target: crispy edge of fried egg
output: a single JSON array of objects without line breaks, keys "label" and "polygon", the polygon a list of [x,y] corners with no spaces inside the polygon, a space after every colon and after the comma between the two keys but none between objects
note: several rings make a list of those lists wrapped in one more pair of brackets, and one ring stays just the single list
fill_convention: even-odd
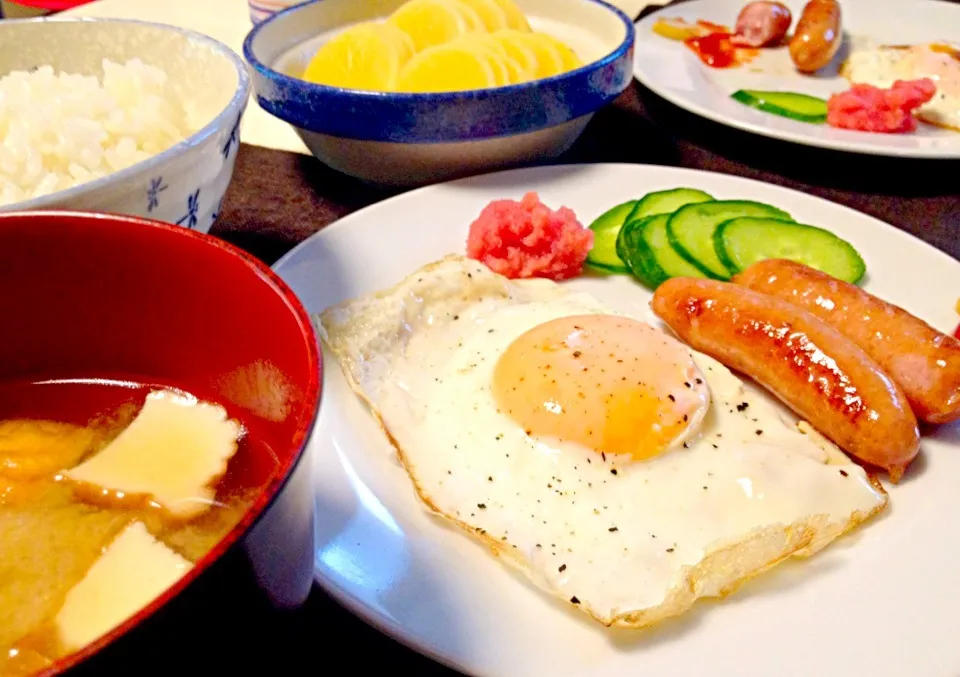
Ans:
[{"label": "crispy edge of fried egg", "polygon": [[[570,604],[604,626],[631,629],[645,629],[689,611],[699,598],[722,598],[735,592],[744,584],[791,557],[808,558],[882,511],[889,503],[888,494],[876,478],[868,473],[868,479],[884,500],[868,512],[856,511],[843,523],[830,524],[828,514],[813,515],[788,525],[771,525],[746,533],[740,540],[709,551],[697,564],[681,568],[679,577],[663,602],[655,606],[604,617],[583,605]],[[376,406],[364,391],[355,374],[355,367],[364,355],[351,347],[356,344],[369,345],[369,341],[353,341],[358,337],[395,333],[395,323],[386,323],[378,330],[364,312],[387,298],[403,297],[421,284],[426,275],[450,267],[479,276],[480,288],[506,297],[524,296],[523,291],[534,284],[542,290],[553,290],[555,298],[565,296],[562,285],[544,280],[508,280],[479,263],[458,255],[449,255],[417,270],[389,289],[343,302],[325,310],[317,317],[321,338],[338,360],[347,383],[368,409],[396,454],[422,505],[443,524],[455,526],[473,537],[496,557],[524,575],[542,592],[557,600],[556,594],[536,586],[536,571],[518,551],[479,529],[442,511],[419,482],[405,453]],[[852,463],[837,447],[805,421],[796,422],[797,429],[826,452],[826,465],[843,465]]]},{"label": "crispy edge of fried egg", "polygon": [[[512,280],[494,273],[483,264],[459,255],[451,254],[421,267],[390,288],[344,301],[326,309],[315,318],[319,335],[345,368],[353,371],[357,361],[364,358],[364,353],[351,354],[350,343],[373,346],[382,335],[396,335],[396,322],[384,323],[383,327],[375,326],[367,317],[371,310],[380,307],[383,301],[396,298],[409,298],[422,302],[437,302],[442,295],[446,301],[459,302],[461,309],[469,307],[480,297],[507,299],[513,297],[527,297],[526,291],[536,289],[538,293],[554,298],[564,297],[567,293],[562,286],[545,279]],[[462,275],[472,280],[469,296],[453,293],[451,287],[440,288],[441,294],[430,297],[438,288],[421,285],[422,280],[437,275]]]},{"label": "crispy edge of fried egg", "polygon": [[[840,66],[838,74],[852,84],[856,84],[851,75],[850,59],[854,54],[873,51],[887,53],[903,53],[917,46],[930,47],[934,45],[947,45],[952,47],[953,43],[949,41],[936,41],[928,43],[920,43],[913,45],[885,44],[873,47],[851,50],[850,55]],[[954,126],[943,121],[936,112],[927,112],[922,107],[914,112],[916,118],[929,125],[955,132],[960,132],[960,126]]]}]

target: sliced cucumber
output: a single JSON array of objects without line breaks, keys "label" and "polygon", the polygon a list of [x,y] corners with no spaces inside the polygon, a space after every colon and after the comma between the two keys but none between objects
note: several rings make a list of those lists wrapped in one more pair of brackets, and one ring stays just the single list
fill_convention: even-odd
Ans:
[{"label": "sliced cucumber", "polygon": [[733,271],[738,272],[760,260],[777,258],[797,261],[844,281],[856,284],[863,276],[866,269],[863,259],[850,243],[822,228],[774,219],[743,217],[731,219],[720,225],[715,232],[715,248],[722,262]]},{"label": "sliced cucumber", "polygon": [[814,123],[824,123],[827,118],[827,102],[820,98],[798,93],[778,91],[740,90],[732,94],[732,98],[744,104],[762,111],[803,122]]},{"label": "sliced cucumber", "polygon": [[667,233],[670,244],[679,254],[709,277],[727,281],[733,272],[720,260],[714,245],[714,236],[717,228],[721,223],[737,217],[761,217],[793,221],[789,214],[773,206],[758,202],[731,200],[729,201],[715,201],[693,204],[682,207],[672,214],[667,225]]},{"label": "sliced cucumber", "polygon": [[672,277],[706,277],[702,272],[679,255],[670,245],[667,235],[667,224],[671,214],[665,213],[629,221],[623,227],[617,240],[617,253],[637,279],[647,287],[654,290],[663,282]]},{"label": "sliced cucumber", "polygon": [[613,207],[597,217],[589,227],[594,233],[594,242],[585,262],[590,266],[608,272],[628,274],[630,270],[616,254],[616,245],[617,237],[623,225],[636,206],[638,200],[632,200]]},{"label": "sliced cucumber", "polygon": [[702,191],[689,188],[678,188],[648,193],[638,200],[628,201],[611,208],[596,219],[589,227],[594,233],[594,243],[586,261],[589,266],[604,272],[625,273],[631,272],[628,267],[617,254],[617,241],[619,232],[626,222],[655,214],[670,213],[687,204],[712,200],[712,196]]},{"label": "sliced cucumber", "polygon": [[637,201],[633,210],[627,218],[627,222],[658,214],[669,214],[688,204],[701,203],[713,200],[712,196],[700,190],[689,188],[677,188],[673,189],[653,192],[647,194]]}]

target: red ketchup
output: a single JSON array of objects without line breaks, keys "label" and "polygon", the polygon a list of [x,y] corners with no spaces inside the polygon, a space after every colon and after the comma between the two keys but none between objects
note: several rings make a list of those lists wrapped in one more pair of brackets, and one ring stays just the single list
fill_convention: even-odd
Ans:
[{"label": "red ketchup", "polygon": [[696,37],[687,39],[684,44],[694,52],[703,63],[714,68],[726,68],[737,64],[736,51],[730,40],[732,34],[716,32],[702,37]]},{"label": "red ketchup", "polygon": [[759,52],[755,49],[738,47],[732,43],[733,32],[728,27],[703,20],[697,20],[696,25],[710,32],[699,36],[689,38],[683,42],[687,47],[693,51],[704,64],[714,68],[727,68],[741,65],[744,60],[749,61]]}]

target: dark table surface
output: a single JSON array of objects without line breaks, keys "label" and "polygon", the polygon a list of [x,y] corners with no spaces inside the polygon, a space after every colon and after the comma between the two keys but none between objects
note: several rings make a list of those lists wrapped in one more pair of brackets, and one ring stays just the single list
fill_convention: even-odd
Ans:
[{"label": "dark table surface", "polygon": [[[740,132],[693,116],[668,103],[635,83],[614,103],[597,114],[578,143],[558,163],[627,162],[697,168],[761,180],[810,193],[878,217],[960,259],[960,161],[919,161],[851,155],[797,146]],[[338,218],[393,194],[360,184],[323,166],[312,157],[242,144],[233,181],[220,219],[211,232],[271,263],[301,241]],[[413,652],[357,620],[316,586],[305,607],[295,612],[252,611],[246,622],[260,640],[241,648],[236,669],[244,670],[251,662],[263,660],[276,667],[296,666],[323,674],[328,671],[319,666],[338,654],[336,646],[350,652],[346,669],[355,674],[373,674],[375,669],[407,672],[422,677],[459,675]]]},{"label": "dark table surface", "polygon": [[[731,174],[796,189],[851,207],[881,219],[960,259],[960,160],[913,160],[849,154],[796,145],[750,134],[699,118],[670,104],[635,82],[612,104],[598,112],[576,144],[556,163],[626,162],[687,167]],[[311,156],[241,144],[236,170],[221,216],[211,232],[272,263],[296,244],[344,215],[395,194],[359,183],[328,168]]]}]

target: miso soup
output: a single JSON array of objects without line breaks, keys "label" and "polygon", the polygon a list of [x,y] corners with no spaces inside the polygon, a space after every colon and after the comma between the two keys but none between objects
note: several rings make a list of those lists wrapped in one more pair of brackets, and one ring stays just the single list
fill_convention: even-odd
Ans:
[{"label": "miso soup", "polygon": [[43,669],[116,627],[179,580],[237,524],[259,491],[277,471],[279,464],[271,452],[217,401],[162,385],[100,380],[0,383],[0,677],[27,675]]}]

